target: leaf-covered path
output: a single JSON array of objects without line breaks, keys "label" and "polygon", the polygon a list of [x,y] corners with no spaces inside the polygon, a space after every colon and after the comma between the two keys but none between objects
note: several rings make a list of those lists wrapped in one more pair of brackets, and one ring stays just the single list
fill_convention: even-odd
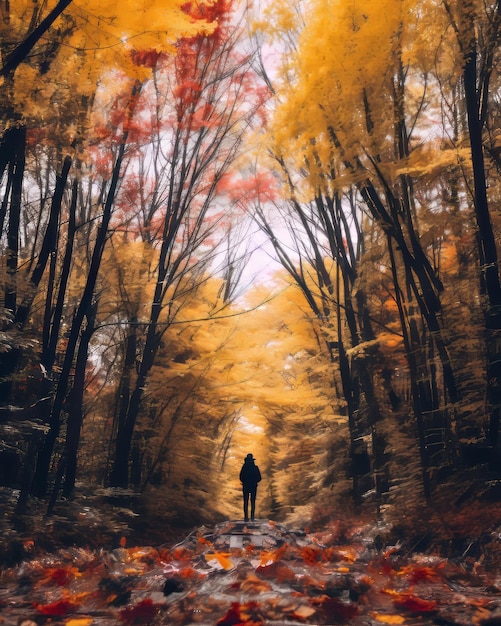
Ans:
[{"label": "leaf-covered path", "polygon": [[175,546],[121,547],[112,551],[66,548],[51,554],[36,555],[1,573],[0,623],[5,625],[34,626],[51,623],[78,626],[125,624],[166,624],[179,625],[200,624],[225,626],[246,625],[351,624],[355,626],[384,624],[482,626],[501,624],[501,575],[481,571],[480,564],[452,562],[442,558],[417,554],[401,555],[397,546],[376,548],[377,540],[361,527],[340,539],[333,528],[321,533],[295,531],[270,521],[259,520],[247,524],[237,521],[222,523],[211,529],[202,527]]}]

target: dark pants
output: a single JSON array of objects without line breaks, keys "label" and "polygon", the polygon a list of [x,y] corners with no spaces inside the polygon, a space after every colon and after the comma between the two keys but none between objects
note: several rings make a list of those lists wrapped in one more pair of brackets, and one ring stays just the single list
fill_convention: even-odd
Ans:
[{"label": "dark pants", "polygon": [[250,496],[251,508],[251,520],[254,520],[255,514],[255,507],[257,490],[257,486],[250,486],[243,485],[243,504],[245,521],[248,521],[249,517],[248,512],[249,498]]}]

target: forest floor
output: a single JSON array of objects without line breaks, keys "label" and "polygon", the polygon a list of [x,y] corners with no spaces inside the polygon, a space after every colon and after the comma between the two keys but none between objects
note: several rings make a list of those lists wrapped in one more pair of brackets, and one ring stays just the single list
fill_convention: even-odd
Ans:
[{"label": "forest floor", "polygon": [[389,624],[459,626],[501,626],[501,572],[484,569],[481,561],[465,557],[451,558],[403,550],[402,545],[384,545],[376,525],[354,524],[348,533],[334,521],[313,533],[267,520],[251,522],[228,521],[209,527],[201,526],[176,543],[156,545],[128,545],[124,536],[116,548],[96,548],[86,544],[62,546],[49,551],[25,541],[19,554],[12,554],[11,563],[4,565],[0,575],[0,624],[11,626],[36,626],[50,623],[77,626],[129,624],[248,626],[316,624],[349,624],[356,626]]}]

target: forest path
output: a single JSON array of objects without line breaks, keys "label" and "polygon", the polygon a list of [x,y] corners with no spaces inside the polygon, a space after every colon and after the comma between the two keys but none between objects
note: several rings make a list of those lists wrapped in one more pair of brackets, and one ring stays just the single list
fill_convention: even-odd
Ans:
[{"label": "forest path", "polygon": [[396,546],[377,550],[366,528],[353,529],[351,536],[337,537],[334,527],[315,533],[291,529],[266,519],[253,522],[229,521],[211,528],[201,527],[174,546],[120,548],[109,551],[73,547],[38,555],[0,573],[0,624],[11,626],[36,626],[50,623],[77,626],[124,624],[283,626],[303,624],[351,624],[355,626],[376,626],[382,624],[473,626],[501,625],[501,575],[481,571],[477,563],[455,563],[442,558],[420,554],[402,555]]}]

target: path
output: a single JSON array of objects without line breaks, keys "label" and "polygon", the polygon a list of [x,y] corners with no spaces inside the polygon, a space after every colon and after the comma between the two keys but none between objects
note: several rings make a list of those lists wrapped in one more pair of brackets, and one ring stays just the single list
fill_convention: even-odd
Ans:
[{"label": "path", "polygon": [[78,626],[129,624],[247,626],[297,626],[301,624],[350,624],[354,626],[376,626],[382,624],[461,626],[501,626],[501,576],[480,571],[473,563],[467,572],[465,565],[430,556],[400,554],[396,546],[377,551],[362,528],[341,541],[332,528],[313,535],[264,520],[252,523],[226,522],[211,528],[202,527],[175,546],[119,548],[111,551],[93,551],[76,547],[38,556],[2,573],[0,580],[0,624],[8,626],[36,626],[50,623]]}]

